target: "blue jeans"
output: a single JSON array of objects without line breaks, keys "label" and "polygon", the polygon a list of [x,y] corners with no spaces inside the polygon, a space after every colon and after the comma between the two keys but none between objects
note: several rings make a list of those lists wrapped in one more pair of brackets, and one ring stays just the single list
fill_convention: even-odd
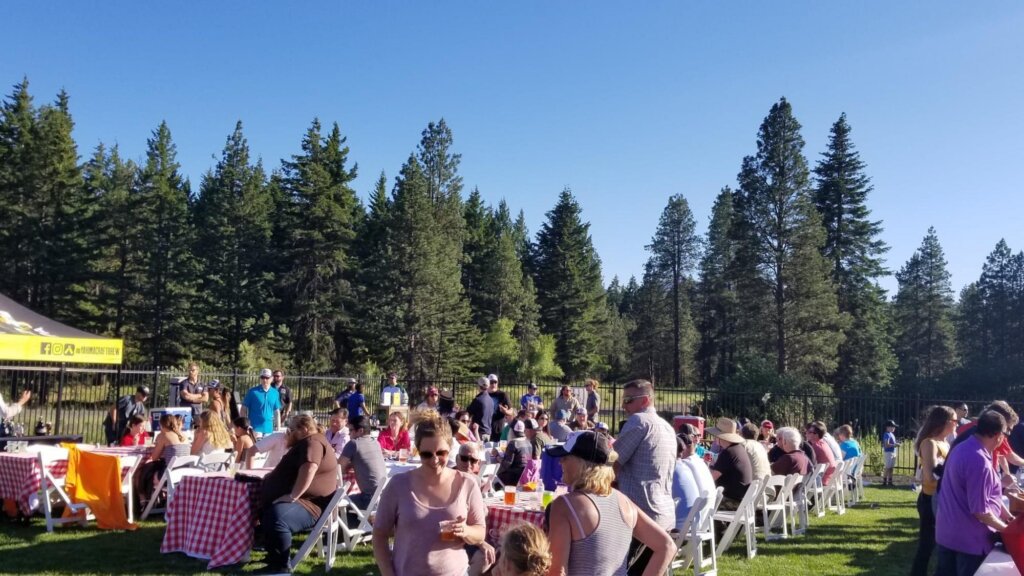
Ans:
[{"label": "blue jeans", "polygon": [[261,529],[265,539],[264,543],[267,551],[266,561],[269,565],[277,567],[285,567],[288,563],[293,533],[310,530],[315,524],[317,520],[308,510],[298,503],[276,503],[264,508],[261,519]]},{"label": "blue jeans", "polygon": [[941,545],[936,545],[938,563],[935,576],[973,576],[985,559],[985,555],[976,555],[963,553],[946,548]]}]

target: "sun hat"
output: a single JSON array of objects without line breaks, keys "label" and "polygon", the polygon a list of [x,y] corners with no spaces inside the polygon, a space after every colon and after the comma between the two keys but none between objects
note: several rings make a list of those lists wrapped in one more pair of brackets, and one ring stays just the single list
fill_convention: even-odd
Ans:
[{"label": "sun hat", "polygon": [[578,431],[570,433],[564,445],[553,445],[546,448],[547,454],[552,457],[559,458],[571,455],[592,463],[602,465],[607,465],[612,451],[606,435],[591,431]]},{"label": "sun hat", "polygon": [[708,430],[708,433],[722,440],[737,444],[743,444],[745,439],[737,433],[737,426],[736,421],[730,418],[723,417],[716,420],[716,426]]}]

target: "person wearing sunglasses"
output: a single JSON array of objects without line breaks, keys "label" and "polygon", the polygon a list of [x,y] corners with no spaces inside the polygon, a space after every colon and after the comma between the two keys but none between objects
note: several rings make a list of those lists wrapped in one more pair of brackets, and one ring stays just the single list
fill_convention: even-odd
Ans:
[{"label": "person wearing sunglasses", "polygon": [[282,405],[278,391],[271,386],[272,371],[266,368],[261,370],[259,377],[259,385],[252,387],[247,393],[241,406],[241,415],[249,418],[252,427],[258,436],[272,433],[280,426]]},{"label": "person wearing sunglasses", "polygon": [[[486,513],[479,484],[475,476],[447,467],[451,443],[451,426],[435,411],[417,413],[414,443],[421,459],[420,466],[408,472],[395,475],[382,492],[373,527],[373,551],[381,576],[415,574],[437,576],[466,573],[470,562],[464,545],[479,545],[484,542]],[[442,539],[442,531],[451,538]],[[389,541],[393,536],[393,545],[389,548]]]},{"label": "person wearing sunglasses", "polygon": [[473,443],[460,444],[456,461],[455,469],[468,474],[479,475],[482,462],[483,452],[479,444]]}]

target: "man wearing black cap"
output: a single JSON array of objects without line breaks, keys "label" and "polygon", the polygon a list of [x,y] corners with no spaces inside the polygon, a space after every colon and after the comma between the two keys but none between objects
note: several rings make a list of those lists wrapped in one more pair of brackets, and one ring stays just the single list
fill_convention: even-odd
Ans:
[{"label": "man wearing black cap", "polygon": [[145,418],[146,410],[144,403],[150,394],[149,388],[145,386],[139,386],[134,395],[125,395],[118,399],[115,406],[111,407],[103,423],[107,445],[117,444],[124,435],[130,419],[136,415]]}]

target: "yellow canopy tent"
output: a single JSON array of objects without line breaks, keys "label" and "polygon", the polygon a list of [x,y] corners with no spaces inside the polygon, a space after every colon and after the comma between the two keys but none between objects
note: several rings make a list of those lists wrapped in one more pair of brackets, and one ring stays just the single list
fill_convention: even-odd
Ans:
[{"label": "yellow canopy tent", "polygon": [[121,364],[123,356],[123,340],[106,338],[75,329],[36,313],[12,300],[4,294],[0,294],[0,360],[31,361],[90,364]]}]

